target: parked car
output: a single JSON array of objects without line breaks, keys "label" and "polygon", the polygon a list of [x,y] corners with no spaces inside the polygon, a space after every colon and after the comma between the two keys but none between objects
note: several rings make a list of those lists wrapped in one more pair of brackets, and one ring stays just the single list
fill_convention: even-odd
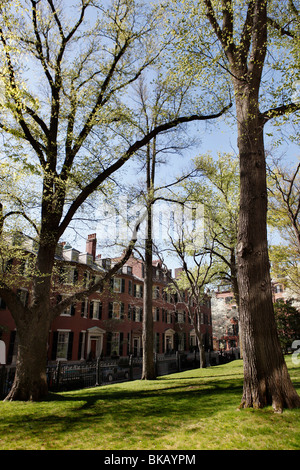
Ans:
[{"label": "parked car", "polygon": [[114,367],[112,368],[105,368],[102,372],[102,381],[105,382],[110,382],[118,380],[127,380],[129,377],[129,370],[127,369],[122,368],[118,367]]}]

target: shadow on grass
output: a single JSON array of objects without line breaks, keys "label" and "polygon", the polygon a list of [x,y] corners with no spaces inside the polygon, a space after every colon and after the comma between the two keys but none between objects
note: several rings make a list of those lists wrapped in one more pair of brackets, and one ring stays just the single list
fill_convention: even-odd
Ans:
[{"label": "shadow on grass", "polygon": [[[49,448],[83,448],[96,449],[105,448],[109,449],[126,448],[122,441],[130,442],[132,448],[138,448],[142,440],[159,446],[162,439],[169,435],[177,436],[179,429],[204,429],[205,423],[226,419],[230,424],[233,414],[239,405],[242,396],[243,378],[240,373],[228,371],[228,375],[220,370],[220,375],[211,375],[211,371],[207,370],[200,376],[192,371],[184,375],[159,377],[156,381],[140,381],[109,385],[72,392],[51,393],[44,402],[16,406],[16,413],[12,408],[8,415],[1,420],[0,433],[11,432],[11,438],[19,437],[16,446],[29,442],[38,448],[43,443]],[[293,382],[296,388],[300,386],[300,380],[298,376]],[[266,420],[268,415],[263,415],[262,420]]]},{"label": "shadow on grass", "polygon": [[241,393],[241,384],[232,381],[210,384],[202,384],[191,381],[183,386],[178,385],[172,385],[162,388],[147,389],[119,387],[115,385],[84,390],[79,393],[49,394],[48,401],[22,406],[22,415],[18,412],[11,414],[1,421],[5,425],[0,427],[0,434],[4,434],[5,429],[10,431],[15,450],[26,445],[37,448],[43,446],[54,449],[65,448],[74,449],[83,446],[90,449],[103,448],[122,448],[123,440],[129,440],[132,446],[138,446],[140,441],[157,443],[168,434],[176,436],[180,427],[212,417],[214,414],[229,408],[236,409]]},{"label": "shadow on grass", "polygon": [[156,415],[162,418],[180,417],[180,420],[195,414],[203,418],[207,413],[211,415],[232,406],[233,411],[238,406],[242,391],[242,381],[235,380],[231,382],[227,380],[226,383],[203,384],[192,382],[183,385],[172,385],[161,388],[155,388],[151,390],[129,389],[115,386],[102,388],[88,389],[85,394],[83,390],[78,394],[69,392],[63,395],[53,394],[49,395],[49,401],[66,402],[74,403],[73,411],[76,415],[75,422],[85,421],[85,410],[89,417],[94,416],[96,420],[107,413],[111,418],[125,422],[131,422],[138,421],[143,417]]}]

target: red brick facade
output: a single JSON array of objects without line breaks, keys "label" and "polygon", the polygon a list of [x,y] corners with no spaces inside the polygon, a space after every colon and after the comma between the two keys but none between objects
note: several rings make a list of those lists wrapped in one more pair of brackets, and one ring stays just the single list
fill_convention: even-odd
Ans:
[{"label": "red brick facade", "polygon": [[[142,328],[144,269],[143,262],[135,257],[131,257],[116,276],[112,279],[109,287],[91,294],[88,298],[69,307],[65,312],[55,319],[49,332],[48,353],[48,361],[60,359],[67,360],[86,360],[103,357],[126,356],[130,354],[140,356],[142,352]],[[155,353],[167,353],[173,351],[188,351],[196,345],[193,329],[185,310],[185,306],[176,302],[176,298],[165,291],[168,284],[168,276],[162,270],[159,262],[153,262],[153,308]],[[94,276],[98,276],[112,263],[117,260],[103,259],[95,254],[96,238],[94,234],[88,237],[85,254],[66,246],[62,247],[57,261],[67,274],[56,297],[61,298],[66,287],[71,288],[75,283],[83,285]],[[0,305],[0,325],[2,329],[2,339],[6,344],[6,363],[12,363],[16,360],[17,339],[15,325],[11,315],[2,301]],[[203,313],[203,321],[202,330],[205,335],[205,342],[207,349],[212,349],[212,332],[210,307],[209,302],[202,307]],[[24,289],[23,294],[26,302],[28,294]]]}]

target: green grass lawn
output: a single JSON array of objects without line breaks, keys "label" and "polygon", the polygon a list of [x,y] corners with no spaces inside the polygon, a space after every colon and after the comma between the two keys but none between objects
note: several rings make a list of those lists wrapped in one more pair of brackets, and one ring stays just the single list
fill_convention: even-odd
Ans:
[{"label": "green grass lawn", "polygon": [[[255,450],[293,450],[300,449],[300,410],[287,410],[280,414],[275,414],[271,408],[260,410],[238,410],[242,392],[242,361],[235,361],[229,364],[203,369],[198,369],[162,377],[154,381],[136,381],[50,395],[48,400],[38,403],[24,402],[0,402],[0,450],[137,450],[222,450],[226,449]],[[293,365],[289,356],[287,362],[293,382],[300,394],[300,366]]]}]

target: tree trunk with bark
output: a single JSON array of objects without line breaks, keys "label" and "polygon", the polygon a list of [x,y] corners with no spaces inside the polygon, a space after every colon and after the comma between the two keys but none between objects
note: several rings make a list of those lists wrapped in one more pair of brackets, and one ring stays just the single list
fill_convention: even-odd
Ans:
[{"label": "tree trunk with bark", "polygon": [[11,389],[5,400],[10,401],[20,400],[25,401],[38,401],[44,398],[48,392],[48,387],[46,374],[47,352],[47,344],[49,336],[49,331],[50,325],[47,313],[40,311],[39,320],[34,319],[30,322],[30,326],[19,323],[17,327],[18,351],[16,367],[15,378]]},{"label": "tree trunk with bark", "polygon": [[244,386],[241,407],[249,407],[260,408],[271,404],[275,410],[300,406],[300,398],[297,394],[291,382],[280,345],[276,327],[272,296],[267,237],[267,198],[266,169],[263,134],[263,125],[257,106],[252,106],[259,101],[245,85],[243,91],[239,85],[236,97],[238,121],[238,142],[240,161],[240,185],[241,191],[238,242],[237,247],[238,269],[239,305],[240,318],[244,364]]},{"label": "tree trunk with bark", "polygon": [[[56,247],[56,242],[50,227],[45,228],[46,223],[41,231],[41,242],[38,252],[35,269],[36,274],[33,283],[29,305],[20,310],[20,314],[14,316],[17,328],[18,350],[15,376],[12,388],[5,400],[10,400],[37,401],[42,399],[48,394],[48,389],[46,373],[47,355],[47,347],[51,322],[52,320],[50,306],[51,277],[54,261],[54,255]],[[18,306],[12,310],[17,312]],[[45,238],[47,243],[41,243]],[[53,243],[48,243],[51,238]],[[44,237],[45,232],[48,236]]]},{"label": "tree trunk with bark", "polygon": [[[197,339],[197,343],[199,352],[199,367],[202,368],[206,368],[206,361],[205,350],[203,342],[203,335],[201,331],[201,309],[200,304],[199,307],[198,305],[194,311],[192,305],[190,308],[190,317],[192,320]],[[200,299],[197,300],[200,302]]]},{"label": "tree trunk with bark", "polygon": [[145,269],[144,292],[143,333],[142,337],[143,345],[143,357],[142,380],[151,380],[156,379],[156,373],[154,361],[154,348],[153,325],[152,300],[152,288],[153,284],[152,277],[153,276],[152,269],[152,233],[151,220],[152,216],[151,205],[150,203],[147,209],[148,224],[145,250]]},{"label": "tree trunk with bark", "polygon": [[275,410],[300,406],[300,398],[292,385],[280,346],[276,328],[272,297],[267,237],[267,200],[266,167],[264,147],[264,123],[275,115],[284,114],[289,108],[284,106],[261,113],[259,109],[259,99],[261,80],[267,52],[268,36],[267,0],[249,0],[245,6],[244,24],[240,25],[240,37],[236,41],[234,30],[234,14],[232,2],[223,2],[222,14],[223,18],[222,28],[218,22],[211,0],[204,0],[206,7],[206,14],[227,58],[230,76],[233,84],[235,96],[240,167],[240,204],[237,249],[237,265],[240,321],[244,364],[244,387],[241,407],[249,407],[260,408],[271,404]]}]

